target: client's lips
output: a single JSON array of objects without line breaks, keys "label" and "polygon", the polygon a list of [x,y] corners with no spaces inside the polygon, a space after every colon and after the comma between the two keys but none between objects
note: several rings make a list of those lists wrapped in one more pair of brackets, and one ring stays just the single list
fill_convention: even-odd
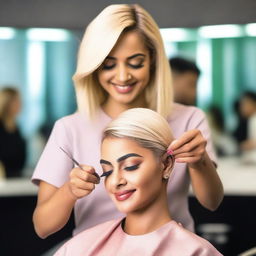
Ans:
[{"label": "client's lips", "polygon": [[126,190],[115,193],[114,194],[116,198],[118,201],[122,201],[128,199],[133,193],[134,191],[135,193],[136,189],[132,190]]}]

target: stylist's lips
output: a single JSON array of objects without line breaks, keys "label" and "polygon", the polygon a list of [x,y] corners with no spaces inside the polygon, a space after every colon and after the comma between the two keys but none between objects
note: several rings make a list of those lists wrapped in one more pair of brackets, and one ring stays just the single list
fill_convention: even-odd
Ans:
[{"label": "stylist's lips", "polygon": [[129,198],[136,190],[136,189],[132,190],[128,190],[122,191],[115,193],[114,194],[117,200],[119,201],[123,201]]},{"label": "stylist's lips", "polygon": [[136,83],[137,82],[133,82],[133,83],[125,85],[121,85],[113,83],[112,83],[114,86],[115,90],[119,93],[124,93],[122,94],[129,93],[131,91],[132,91],[133,88]]}]

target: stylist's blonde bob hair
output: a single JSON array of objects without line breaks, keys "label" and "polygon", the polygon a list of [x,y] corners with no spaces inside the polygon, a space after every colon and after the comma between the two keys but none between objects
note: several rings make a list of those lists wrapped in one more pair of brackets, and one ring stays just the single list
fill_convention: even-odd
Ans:
[{"label": "stylist's blonde bob hair", "polygon": [[122,138],[126,138],[131,139],[138,143],[141,146],[150,150],[158,157],[162,156],[166,152],[168,147],[173,140],[174,139],[169,125],[165,118],[156,112],[152,110],[144,108],[132,108],[121,113],[117,118],[110,122],[104,130],[103,135],[103,140],[109,137]]},{"label": "stylist's blonde bob hair", "polygon": [[79,112],[86,112],[91,119],[95,116],[97,111],[102,103],[106,100],[108,95],[99,84],[97,77],[96,71],[100,66],[113,48],[118,40],[122,32],[133,30],[137,31],[141,36],[145,43],[145,45],[149,50],[151,57],[151,76],[150,81],[145,90],[148,107],[156,111],[163,116],[167,117],[171,111],[172,95],[171,75],[170,68],[164,49],[163,43],[158,26],[148,12],[146,12],[143,8],[136,4],[128,5],[124,3],[119,5],[111,5],[105,8],[89,25],[86,30],[79,49],[77,67],[76,71],[73,77],[75,87]]}]

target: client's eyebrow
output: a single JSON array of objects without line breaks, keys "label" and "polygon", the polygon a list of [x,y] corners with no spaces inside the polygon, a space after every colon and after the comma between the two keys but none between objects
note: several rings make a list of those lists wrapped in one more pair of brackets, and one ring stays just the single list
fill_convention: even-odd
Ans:
[{"label": "client's eyebrow", "polygon": [[[134,153],[130,153],[125,155],[117,159],[117,162],[119,162],[123,161],[128,158],[131,157],[142,157],[141,155]],[[100,159],[100,164],[103,164],[112,165],[111,162],[108,161],[103,159]]]},{"label": "client's eyebrow", "polygon": [[142,157],[142,156],[135,153],[131,153],[127,154],[123,156],[122,156],[116,160],[118,161],[116,162],[120,162],[130,157]]},{"label": "client's eyebrow", "polygon": [[112,164],[108,161],[103,159],[100,159],[100,164],[105,164],[110,165]]}]

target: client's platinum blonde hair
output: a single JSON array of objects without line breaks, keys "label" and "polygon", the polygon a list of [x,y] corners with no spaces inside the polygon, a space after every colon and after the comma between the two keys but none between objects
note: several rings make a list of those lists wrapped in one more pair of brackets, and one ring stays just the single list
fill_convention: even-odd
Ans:
[{"label": "client's platinum blonde hair", "polygon": [[150,149],[156,156],[160,156],[164,154],[170,144],[173,140],[172,132],[168,123],[161,115],[149,109],[143,108],[133,108],[123,112],[106,127],[103,133],[103,140],[108,137],[125,138],[131,139],[135,141],[140,145],[145,148]]},{"label": "client's platinum blonde hair", "polygon": [[163,43],[158,26],[148,12],[146,12],[143,8],[136,4],[128,5],[124,3],[119,5],[111,5],[105,8],[89,25],[86,30],[80,46],[78,55],[77,68],[73,78],[75,86],[77,99],[78,109],[81,112],[86,112],[90,118],[94,117],[101,104],[107,99],[107,94],[99,84],[96,72],[115,45],[122,33],[126,31],[134,30],[138,32],[149,51],[151,58],[151,77],[145,91],[148,107],[156,111],[165,117],[169,116],[173,96],[172,89],[170,67],[164,49]]}]

